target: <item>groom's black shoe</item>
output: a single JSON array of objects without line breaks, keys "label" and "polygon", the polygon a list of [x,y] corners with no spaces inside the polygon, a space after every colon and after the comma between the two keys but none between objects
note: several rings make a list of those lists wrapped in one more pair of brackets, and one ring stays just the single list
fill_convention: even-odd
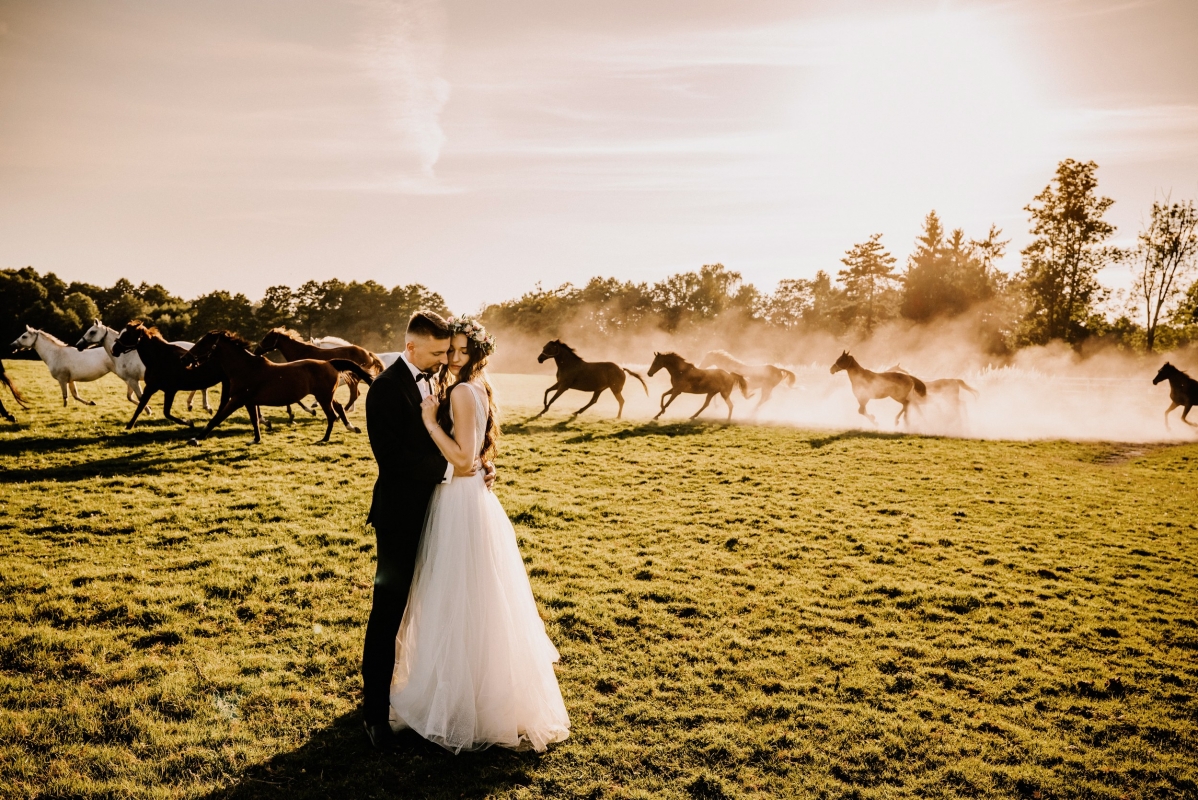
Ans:
[{"label": "groom's black shoe", "polygon": [[396,745],[396,737],[387,722],[371,724],[364,721],[364,728],[373,748],[377,751],[384,753],[392,751]]}]

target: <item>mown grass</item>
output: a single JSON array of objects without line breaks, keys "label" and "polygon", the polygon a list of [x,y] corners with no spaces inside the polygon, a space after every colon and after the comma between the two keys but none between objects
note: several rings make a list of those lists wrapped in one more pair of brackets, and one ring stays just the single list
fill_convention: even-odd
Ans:
[{"label": "mown grass", "polygon": [[495,751],[452,757],[409,736],[400,752],[383,758],[367,749],[360,727],[358,662],[372,576],[373,538],[363,521],[375,472],[366,438],[338,430],[329,446],[313,446],[323,426],[310,418],[251,447],[244,414],[198,450],[157,417],[130,435],[119,429],[131,410],[114,379],[83,388],[102,405],[61,409],[40,364],[13,364],[10,369],[36,405],[18,427],[0,427],[0,791],[3,797],[866,797],[1195,797],[1198,660],[1198,478],[1198,445],[1158,448],[1052,442],[991,442],[713,424],[549,420],[506,427],[498,492],[517,527],[535,594],[563,658],[558,673],[574,726],[570,740],[542,755]]}]

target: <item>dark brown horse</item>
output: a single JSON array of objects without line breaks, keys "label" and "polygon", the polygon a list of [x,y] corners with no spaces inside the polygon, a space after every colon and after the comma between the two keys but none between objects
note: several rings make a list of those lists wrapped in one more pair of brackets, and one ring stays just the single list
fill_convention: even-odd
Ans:
[{"label": "dark brown horse", "polygon": [[1153,381],[1154,386],[1167,379],[1170,385],[1170,405],[1165,412],[1165,426],[1169,430],[1169,414],[1177,407],[1184,407],[1180,418],[1186,424],[1198,427],[1195,423],[1188,421],[1186,418],[1191,408],[1198,403],[1198,382],[1176,367],[1167,362],[1161,368]]},{"label": "dark brown horse", "polygon": [[848,372],[853,392],[859,404],[858,413],[876,424],[876,419],[866,411],[866,406],[870,400],[890,398],[900,403],[902,407],[895,419],[895,426],[902,419],[906,417],[909,404],[913,401],[927,396],[927,386],[920,380],[904,372],[891,372],[877,373],[864,369],[847,351],[843,351],[829,371],[834,374],[842,370]]},{"label": "dark brown horse", "polygon": [[[254,355],[262,355],[277,349],[287,361],[306,359],[329,361],[336,360],[345,360],[356,364],[373,378],[382,372],[386,367],[376,354],[356,345],[326,348],[317,346],[305,341],[298,332],[282,327],[270,330],[253,351]],[[349,388],[350,398],[344,409],[352,411],[359,395],[358,378],[354,373],[348,371],[342,378]],[[308,408],[299,402],[300,406],[314,415],[316,410]]]},{"label": "dark brown horse", "polygon": [[182,361],[189,351],[184,348],[166,341],[155,328],[145,326],[138,320],[127,324],[121,331],[111,351],[116,358],[126,352],[135,350],[145,366],[145,385],[136,409],[126,428],[131,429],[155,392],[162,391],[164,395],[163,410],[165,417],[180,425],[189,426],[194,424],[170,414],[177,392],[203,390],[222,383],[222,392],[226,391],[225,377],[217,365],[213,364],[189,368]]},{"label": "dark brown horse", "polygon": [[[28,409],[23,397],[6,372],[2,361],[0,361],[0,382],[7,386],[13,397],[22,409]],[[10,422],[16,422],[16,418],[5,408],[2,401],[0,401],[0,416]]]},{"label": "dark brown horse", "polygon": [[228,331],[213,331],[202,337],[188,355],[188,362],[198,367],[205,364],[215,364],[227,377],[229,384],[219,408],[201,434],[190,442],[196,444],[238,408],[247,407],[253,427],[255,444],[261,441],[259,406],[285,406],[311,393],[326,414],[327,426],[322,442],[328,442],[336,420],[340,418],[347,429],[360,434],[360,429],[350,424],[341,405],[333,396],[340,372],[348,372],[370,385],[374,377],[356,363],[343,359],[321,360],[305,359],[279,364],[249,352],[250,343]]},{"label": "dark brown horse", "polygon": [[[548,411],[550,407],[564,392],[572,389],[593,392],[592,399],[572,415],[577,416],[596,403],[603,392],[610,389],[619,404],[617,418],[621,418],[624,401],[622,391],[626,381],[625,373],[639,379],[648,396],[647,384],[639,374],[612,362],[588,362],[581,358],[574,349],[559,340],[552,340],[545,345],[537,360],[542,363],[551,358],[555,360],[557,370],[555,383],[545,391],[543,398],[544,409],[531,419],[538,418]],[[550,392],[556,392],[553,397],[549,398]]]},{"label": "dark brown horse", "polygon": [[707,394],[705,403],[689,418],[693,419],[703,412],[717,394],[721,396],[728,407],[727,420],[731,419],[733,408],[731,397],[732,390],[738,386],[745,398],[752,398],[746,379],[741,375],[716,368],[710,369],[700,369],[676,353],[655,353],[655,357],[647,374],[651,377],[664,367],[671,376],[671,388],[661,396],[661,409],[653,419],[659,418],[674,400],[682,393]]}]

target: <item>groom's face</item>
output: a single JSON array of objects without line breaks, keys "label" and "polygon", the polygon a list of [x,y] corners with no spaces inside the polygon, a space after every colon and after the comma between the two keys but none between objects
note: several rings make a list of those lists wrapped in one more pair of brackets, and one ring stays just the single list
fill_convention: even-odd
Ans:
[{"label": "groom's face", "polygon": [[451,339],[439,339],[427,336],[410,336],[406,341],[405,347],[409,361],[418,369],[422,371],[427,371],[438,365],[443,365],[447,363],[447,354]]}]

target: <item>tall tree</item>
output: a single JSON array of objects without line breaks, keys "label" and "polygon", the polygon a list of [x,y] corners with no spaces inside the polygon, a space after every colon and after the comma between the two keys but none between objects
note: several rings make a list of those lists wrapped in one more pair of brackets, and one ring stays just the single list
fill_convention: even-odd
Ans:
[{"label": "tall tree", "polygon": [[1171,203],[1167,197],[1163,203],[1154,201],[1148,226],[1138,234],[1137,247],[1131,252],[1137,296],[1145,301],[1145,320],[1146,350],[1153,352],[1157,329],[1163,312],[1183,291],[1183,281],[1193,273],[1198,256],[1198,212],[1193,201]]},{"label": "tall tree", "polygon": [[291,289],[284,284],[268,287],[262,300],[256,307],[254,311],[260,333],[265,332],[277,327],[284,327],[294,325],[295,305],[295,299]]},{"label": "tall tree", "polygon": [[879,320],[889,317],[893,302],[894,287],[898,280],[894,272],[895,259],[885,248],[881,242],[881,232],[870,236],[867,241],[853,246],[841,260],[846,268],[839,271],[838,276],[844,287],[847,313],[860,323],[866,332],[871,332]]},{"label": "tall tree", "polygon": [[1025,209],[1030,215],[1034,240],[1022,251],[1023,267],[1019,277],[1029,306],[1025,322],[1027,339],[1034,343],[1044,343],[1055,338],[1074,343],[1086,336],[1085,322],[1102,296],[1103,290],[1096,277],[1098,271],[1114,257],[1114,250],[1103,245],[1116,228],[1101,218],[1115,201],[1097,195],[1096,163],[1067,159],[1059,164],[1052,182]]}]

